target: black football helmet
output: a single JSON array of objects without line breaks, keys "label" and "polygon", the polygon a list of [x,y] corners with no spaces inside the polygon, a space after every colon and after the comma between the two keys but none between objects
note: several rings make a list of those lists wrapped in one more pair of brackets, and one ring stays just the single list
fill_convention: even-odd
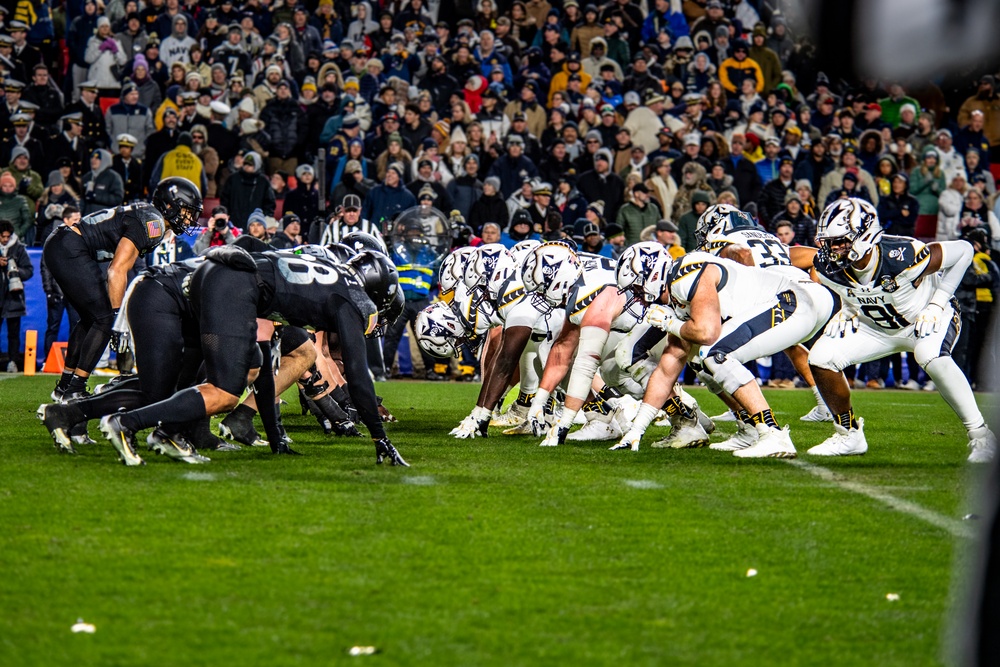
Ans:
[{"label": "black football helmet", "polygon": [[203,209],[203,201],[198,187],[189,180],[182,177],[169,177],[164,179],[156,186],[151,199],[152,204],[163,216],[169,227],[177,234],[183,234],[196,225]]},{"label": "black football helmet", "polygon": [[373,235],[365,232],[355,231],[346,235],[341,239],[341,243],[360,253],[364,250],[369,250],[380,253],[384,255],[388,255],[387,249],[384,243],[379,239]]},{"label": "black football helmet", "polygon": [[384,310],[380,310],[377,323],[375,329],[366,337],[373,338],[379,338],[384,336],[387,330],[399,317],[402,313],[405,305],[405,298],[401,289],[397,289],[391,303],[388,308]]},{"label": "black football helmet", "polygon": [[362,282],[366,293],[380,313],[387,312],[392,308],[397,292],[401,292],[398,273],[395,266],[386,255],[369,250],[363,250],[347,261],[346,265],[354,269],[355,273]]},{"label": "black football helmet", "polygon": [[332,243],[325,246],[327,253],[338,261],[344,263],[355,256],[358,253],[351,247],[342,243]]}]

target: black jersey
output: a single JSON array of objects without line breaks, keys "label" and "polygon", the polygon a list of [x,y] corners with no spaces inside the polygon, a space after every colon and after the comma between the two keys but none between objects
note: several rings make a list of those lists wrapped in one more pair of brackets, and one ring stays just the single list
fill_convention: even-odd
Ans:
[{"label": "black jersey", "polygon": [[168,225],[160,212],[150,204],[143,202],[125,205],[92,213],[81,220],[78,227],[91,255],[95,260],[104,261],[112,259],[121,240],[126,237],[134,244],[141,257],[156,248],[162,240]]},{"label": "black jersey", "polygon": [[330,258],[292,251],[279,251],[254,254],[259,277],[265,288],[267,304],[262,304],[262,311],[266,310],[268,318],[291,325],[325,331],[337,331],[338,325],[337,311],[345,303],[353,307],[369,325],[365,333],[369,333],[377,323],[378,310],[365,292],[362,284],[351,269]]},{"label": "black jersey", "polygon": [[153,280],[162,285],[165,289],[177,302],[185,316],[196,318],[192,305],[187,295],[187,284],[191,275],[205,260],[202,256],[183,261],[153,266],[144,270],[142,274],[147,279]]}]

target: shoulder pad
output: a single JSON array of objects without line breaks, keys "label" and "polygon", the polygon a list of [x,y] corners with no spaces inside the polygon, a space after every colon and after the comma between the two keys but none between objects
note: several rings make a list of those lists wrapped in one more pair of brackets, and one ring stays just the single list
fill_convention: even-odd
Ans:
[{"label": "shoulder pad", "polygon": [[212,247],[205,255],[206,260],[221,264],[236,270],[248,272],[257,272],[257,266],[252,256],[244,249],[234,245]]}]

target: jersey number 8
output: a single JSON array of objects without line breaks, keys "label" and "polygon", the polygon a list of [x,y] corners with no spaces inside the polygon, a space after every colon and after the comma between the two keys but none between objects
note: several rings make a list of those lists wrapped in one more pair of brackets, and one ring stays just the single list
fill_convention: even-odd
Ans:
[{"label": "jersey number 8", "polygon": [[301,255],[294,257],[281,257],[278,262],[279,271],[288,282],[294,284],[312,284],[331,285],[337,282],[341,276],[334,270],[316,262],[314,258],[308,255]]}]

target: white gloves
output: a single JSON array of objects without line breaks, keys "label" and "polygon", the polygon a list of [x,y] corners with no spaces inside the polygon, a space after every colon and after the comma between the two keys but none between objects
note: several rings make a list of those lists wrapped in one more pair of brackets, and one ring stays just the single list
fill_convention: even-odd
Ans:
[{"label": "white gloves", "polygon": [[672,308],[668,306],[660,304],[653,304],[647,310],[645,320],[652,326],[680,338],[680,330],[684,322],[677,318]]},{"label": "white gloves", "polygon": [[454,429],[449,433],[459,439],[473,439],[478,436],[486,437],[491,414],[489,409],[481,407],[476,407],[469,416],[468,416]]},{"label": "white gloves", "polygon": [[932,302],[927,305],[918,315],[915,322],[915,330],[917,338],[923,338],[939,332],[944,324],[944,310],[942,306]]},{"label": "white gloves", "polygon": [[634,429],[630,429],[617,444],[609,448],[610,451],[623,450],[627,449],[633,451],[638,451],[642,434]]},{"label": "white gloves", "polygon": [[849,313],[844,309],[835,314],[825,328],[824,334],[831,338],[843,338],[848,332],[853,333],[857,331],[859,326],[858,315]]},{"label": "white gloves", "polygon": [[531,429],[532,434],[537,437],[542,437],[546,433],[548,426],[545,414],[545,407],[548,401],[550,393],[540,388],[533,399],[527,415],[527,422]]}]

